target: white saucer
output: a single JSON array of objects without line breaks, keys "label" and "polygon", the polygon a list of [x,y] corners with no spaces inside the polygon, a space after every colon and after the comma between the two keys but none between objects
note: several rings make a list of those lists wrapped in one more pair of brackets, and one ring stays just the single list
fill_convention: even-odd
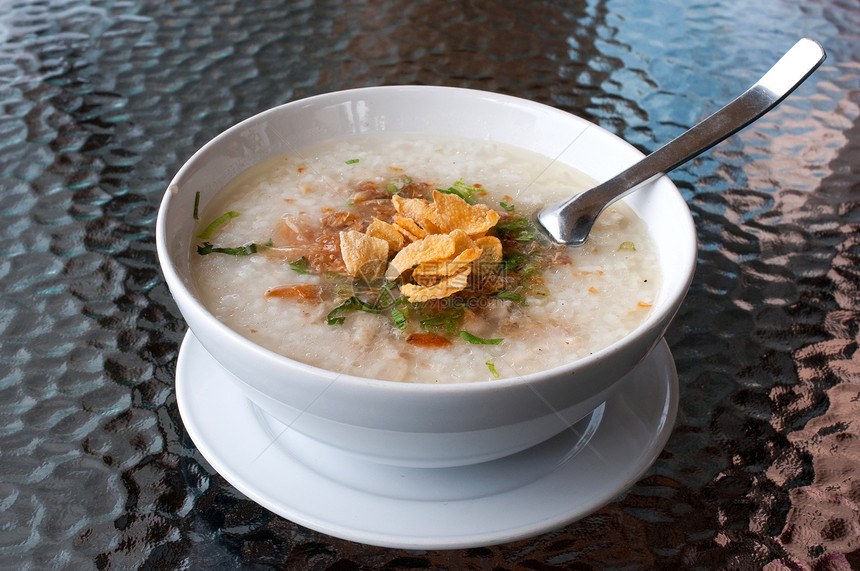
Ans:
[{"label": "white saucer", "polygon": [[559,528],[602,507],[634,483],[655,460],[670,435],[678,407],[678,383],[673,359],[665,340],[618,385],[618,390],[590,416],[544,444],[509,457],[473,466],[423,469],[397,467],[356,459],[286,428],[246,399],[231,376],[212,358],[189,331],[179,353],[176,383],[177,401],[186,429],[202,454],[229,483],[262,506],[291,521],[329,535],[366,544],[409,549],[449,549],[491,545],[521,539]]}]

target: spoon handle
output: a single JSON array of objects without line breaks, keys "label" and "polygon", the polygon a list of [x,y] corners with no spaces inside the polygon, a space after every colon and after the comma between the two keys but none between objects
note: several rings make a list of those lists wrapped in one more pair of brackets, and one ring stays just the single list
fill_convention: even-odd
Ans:
[{"label": "spoon handle", "polygon": [[811,74],[825,59],[825,52],[819,43],[809,39],[801,39],[757,82],[740,96],[718,111],[632,166],[609,180],[562,203],[544,208],[539,215],[538,220],[556,241],[572,245],[580,245],[584,243],[597,216],[610,204],[704,152],[761,117],[785,98]]}]

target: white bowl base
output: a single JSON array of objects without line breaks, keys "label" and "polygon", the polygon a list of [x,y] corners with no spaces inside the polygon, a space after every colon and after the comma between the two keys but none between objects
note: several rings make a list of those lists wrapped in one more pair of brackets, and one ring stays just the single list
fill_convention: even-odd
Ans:
[{"label": "white bowl base", "polygon": [[233,486],[263,507],[298,524],[339,538],[380,546],[419,549],[452,549],[496,544],[529,537],[561,527],[602,507],[634,483],[658,456],[671,432],[678,406],[678,381],[672,357],[665,340],[619,384],[608,400],[593,413],[553,439],[518,454],[485,463],[452,468],[411,468],[379,464],[349,455],[297,433],[261,411],[244,396],[232,375],[223,369],[189,331],[182,345],[177,367],[176,388],[179,409],[187,431],[206,460]]}]

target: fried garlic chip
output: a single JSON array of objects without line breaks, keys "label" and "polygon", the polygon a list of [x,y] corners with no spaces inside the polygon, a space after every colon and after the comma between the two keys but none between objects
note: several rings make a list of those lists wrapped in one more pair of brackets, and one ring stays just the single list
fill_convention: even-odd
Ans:
[{"label": "fried garlic chip", "polygon": [[393,204],[397,213],[404,217],[412,220],[422,228],[426,234],[436,234],[441,233],[437,220],[437,213],[435,207],[431,204],[424,200],[412,198],[408,199],[395,194],[392,198]]},{"label": "fried garlic chip", "polygon": [[350,276],[371,279],[378,277],[383,273],[388,257],[389,245],[386,240],[352,230],[339,233],[341,253],[347,272]]},{"label": "fried garlic chip", "polygon": [[449,234],[454,241],[455,247],[455,255],[458,255],[464,251],[475,247],[475,243],[466,232],[458,228],[450,232]]},{"label": "fried garlic chip", "polygon": [[496,236],[485,236],[476,239],[474,242],[477,247],[481,248],[482,252],[480,260],[480,263],[497,264],[501,262],[503,258],[503,250],[501,242]]},{"label": "fried garlic chip", "polygon": [[414,268],[412,275],[414,280],[421,285],[430,285],[441,277],[447,277],[452,276],[461,272],[473,262],[481,257],[482,249],[473,247],[463,251],[452,259],[426,262],[420,264]]},{"label": "fried garlic chip", "polygon": [[503,251],[501,242],[497,237],[491,236],[486,236],[475,239],[474,244],[481,249],[481,254],[479,258],[472,263],[472,270],[473,282],[483,284],[490,283],[486,280],[496,281],[496,275],[503,258]]},{"label": "fried garlic chip", "polygon": [[373,217],[372,221],[365,232],[368,236],[385,240],[388,244],[389,248],[389,255],[398,251],[402,248],[404,240],[403,236],[395,226]]},{"label": "fried garlic chip", "polygon": [[434,285],[425,287],[413,284],[405,284],[400,287],[401,293],[406,296],[410,302],[423,302],[435,299],[441,299],[449,296],[461,291],[467,287],[470,270],[468,266],[462,272],[447,277]]},{"label": "fried garlic chip", "polygon": [[434,190],[433,195],[435,208],[439,226],[442,232],[448,233],[458,229],[462,230],[471,237],[482,236],[499,221],[499,214],[495,211],[482,204],[471,205],[457,195],[444,193]]},{"label": "fried garlic chip", "polygon": [[394,219],[394,226],[401,234],[405,239],[411,242],[415,242],[424,238],[429,234],[413,220],[404,216],[396,215]]},{"label": "fried garlic chip", "polygon": [[[491,264],[494,270],[502,258],[501,243],[497,238],[484,236],[499,220],[499,214],[483,204],[471,205],[457,195],[433,191],[433,202],[394,195],[392,201],[397,213],[391,226],[403,236],[405,245],[395,255],[386,274],[387,279],[394,279],[411,268],[411,283],[403,284],[400,291],[412,302],[445,298],[463,290],[469,285],[470,274],[482,271],[482,263]],[[382,223],[375,220],[368,229],[368,234],[381,233]]]},{"label": "fried garlic chip", "polygon": [[448,234],[433,234],[411,243],[398,252],[391,262],[393,273],[390,268],[388,276],[396,277],[408,269],[425,262],[446,259],[454,255],[455,247],[454,241]]},{"label": "fried garlic chip", "polygon": [[423,262],[414,268],[412,274],[412,280],[418,285],[425,287],[432,286],[437,282],[440,275],[448,275],[444,273],[444,267],[448,262],[444,260]]}]

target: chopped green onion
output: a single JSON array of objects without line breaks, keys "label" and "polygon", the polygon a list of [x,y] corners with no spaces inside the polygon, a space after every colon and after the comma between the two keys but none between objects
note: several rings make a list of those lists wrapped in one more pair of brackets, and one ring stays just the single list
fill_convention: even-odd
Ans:
[{"label": "chopped green onion", "polygon": [[233,211],[229,211],[217,218],[204,229],[198,236],[198,238],[205,240],[211,237],[214,231],[221,225],[233,218],[238,217],[240,213]]},{"label": "chopped green onion", "polygon": [[354,201],[352,199],[348,199],[346,202],[347,207],[348,206],[352,206],[354,205]]},{"label": "chopped green onion", "polygon": [[458,196],[468,203],[473,205],[476,201],[474,195],[479,193],[483,193],[484,191],[477,187],[466,184],[462,179],[460,179],[453,184],[453,186],[446,189],[437,189],[439,192],[447,194],[454,194]]},{"label": "chopped green onion", "polygon": [[391,308],[391,316],[394,323],[397,328],[402,331],[407,327],[406,307],[403,311],[395,306]]},{"label": "chopped green onion", "polygon": [[486,192],[483,190],[475,186],[466,184],[462,178],[454,183],[454,187],[464,192],[480,194]]},{"label": "chopped green onion", "polygon": [[401,191],[393,184],[387,184],[386,187],[386,191],[390,194],[395,195],[393,194],[397,194]]},{"label": "chopped green onion", "polygon": [[199,220],[199,207],[200,197],[200,193],[199,191],[195,193],[195,198],[193,210],[193,219],[195,220]]},{"label": "chopped green onion", "polygon": [[263,244],[253,243],[237,247],[216,247],[207,241],[197,247],[198,254],[203,255],[207,255],[213,253],[219,253],[236,256],[245,256],[257,253],[260,251],[273,246],[272,239]]},{"label": "chopped green onion", "polygon": [[497,223],[495,229],[505,237],[511,238],[517,241],[532,241],[536,239],[536,230],[529,220],[520,217],[504,222]]},{"label": "chopped green onion", "polygon": [[520,280],[526,280],[540,273],[540,271],[536,266],[526,264],[519,269]]},{"label": "chopped green onion", "polygon": [[464,194],[452,187],[447,188],[449,189],[445,189],[437,188],[440,193],[447,194],[454,194],[458,196],[467,202],[469,202]]},{"label": "chopped green onion", "polygon": [[511,212],[515,210],[515,205],[511,204],[510,205],[505,202],[499,202],[500,206],[507,212]]},{"label": "chopped green onion", "polygon": [[618,249],[623,250],[636,251],[635,245],[634,242],[630,241],[626,241],[621,243]]},{"label": "chopped green onion", "polygon": [[485,363],[493,377],[495,378],[499,378],[499,374],[496,369],[493,362],[487,359],[486,363]]},{"label": "chopped green onion", "polygon": [[207,241],[202,246],[198,244],[197,251],[199,255],[207,255],[213,253],[219,253],[236,256],[245,256],[257,253],[260,247],[259,245],[254,243],[238,247],[216,247]]},{"label": "chopped green onion", "polygon": [[529,222],[526,218],[517,217],[511,220],[497,224],[496,228],[501,231],[511,233],[530,229],[531,226]]},{"label": "chopped green onion", "polygon": [[421,320],[420,323],[421,327],[425,329],[444,327],[448,333],[453,335],[456,331],[457,325],[464,316],[464,308],[454,308],[433,314]]},{"label": "chopped green onion", "polygon": [[530,284],[529,291],[530,295],[535,296],[546,297],[550,295],[549,289],[543,284],[536,283]]},{"label": "chopped green onion", "polygon": [[472,344],[481,344],[496,345],[502,342],[504,338],[488,339],[481,338],[464,331],[460,331],[459,336],[466,341]]},{"label": "chopped green onion", "polygon": [[532,257],[528,255],[514,252],[503,256],[502,265],[505,271],[514,271],[518,273],[520,280],[525,280],[540,273],[540,269],[532,263]]},{"label": "chopped green onion", "polygon": [[522,295],[509,291],[503,290],[496,293],[495,297],[512,301],[519,303],[523,305],[527,305]]},{"label": "chopped green onion", "polygon": [[502,263],[505,270],[514,270],[521,266],[525,265],[529,261],[530,257],[525,254],[514,252],[504,255]]},{"label": "chopped green onion", "polygon": [[362,311],[370,313],[380,313],[381,310],[353,296],[349,298],[329,312],[326,319],[329,325],[333,325],[344,324],[345,318],[340,314],[356,311]]},{"label": "chopped green onion", "polygon": [[345,161],[345,164],[354,164],[359,163],[360,159],[359,159],[355,158],[357,159],[352,159]]},{"label": "chopped green onion", "polygon": [[290,268],[297,273],[305,275],[312,274],[308,269],[309,262],[305,257],[301,257],[301,258],[295,261],[289,263]]},{"label": "chopped green onion", "polygon": [[379,288],[376,304],[376,306],[386,308],[400,303],[404,298],[400,298],[394,299],[390,291],[396,286],[396,282],[392,281],[385,281]]}]

